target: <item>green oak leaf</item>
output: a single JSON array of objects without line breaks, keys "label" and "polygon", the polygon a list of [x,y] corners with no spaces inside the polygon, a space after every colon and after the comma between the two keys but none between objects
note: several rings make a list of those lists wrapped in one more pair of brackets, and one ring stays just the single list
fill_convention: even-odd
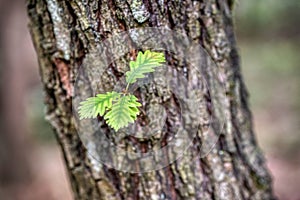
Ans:
[{"label": "green oak leaf", "polygon": [[97,94],[96,97],[92,97],[88,98],[84,101],[80,102],[80,106],[78,107],[79,111],[78,111],[80,118],[80,119],[91,118],[96,118],[97,116],[98,115],[103,116],[106,110],[112,109],[111,108],[113,104],[113,101],[116,101],[120,96],[120,94],[113,91],[114,92],[108,92],[105,94]]},{"label": "green oak leaf", "polygon": [[114,103],[110,111],[108,111],[104,118],[105,119],[107,124],[117,131],[121,128],[128,126],[129,123],[133,123],[139,113],[139,109],[137,108],[141,106],[141,105],[138,101],[137,103],[137,98],[133,95],[128,94],[130,95],[121,96],[116,103]]},{"label": "green oak leaf", "polygon": [[128,93],[128,86],[132,83],[136,82],[137,78],[144,78],[146,73],[149,73],[155,71],[154,68],[161,66],[164,61],[165,63],[165,57],[163,53],[153,52],[146,50],[145,53],[139,52],[136,61],[130,61],[130,71],[126,72],[126,79],[127,85],[123,93],[118,93],[113,91],[102,94],[97,94],[96,97],[92,97],[88,98],[84,101],[80,102],[80,106],[78,107],[78,111],[80,119],[91,118],[95,118],[99,115],[104,117],[104,119],[108,125],[117,131],[121,128],[128,126],[129,123],[133,123],[137,118],[137,116],[140,112],[138,108],[142,105],[137,101],[137,98],[133,95]]},{"label": "green oak leaf", "polygon": [[126,82],[129,84],[136,82],[136,79],[140,78],[144,78],[146,73],[154,72],[155,71],[154,68],[162,65],[162,62],[165,62],[165,58],[164,53],[153,52],[149,50],[146,50],[144,54],[141,52],[139,52],[137,57],[136,60],[137,61],[130,61],[130,71],[126,72]]}]

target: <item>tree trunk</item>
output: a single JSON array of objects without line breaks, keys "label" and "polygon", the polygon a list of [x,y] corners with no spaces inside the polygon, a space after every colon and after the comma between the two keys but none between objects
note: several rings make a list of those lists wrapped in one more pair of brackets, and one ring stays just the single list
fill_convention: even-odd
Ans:
[{"label": "tree trunk", "polygon": [[[264,158],[257,145],[253,132],[250,112],[248,108],[247,93],[240,72],[240,65],[236,47],[232,18],[233,1],[213,0],[202,1],[160,0],[117,0],[89,1],[71,0],[67,1],[47,0],[28,0],[28,10],[30,21],[29,26],[38,56],[41,78],[44,86],[47,109],[47,118],[54,128],[65,159],[75,199],[229,199],[273,199],[270,176],[266,170]],[[115,150],[107,149],[101,138],[101,134],[115,142],[113,132],[103,123],[103,119],[98,118],[99,132],[90,132],[85,123],[86,133],[80,132],[80,124],[72,110],[77,98],[76,87],[82,87],[83,96],[87,97],[100,92],[112,90],[124,74],[124,64],[136,56],[137,50],[146,50],[135,47],[134,34],[126,43],[129,52],[120,59],[111,63],[107,71],[98,76],[97,62],[100,62],[93,52],[101,53],[106,50],[99,48],[101,42],[117,33],[136,28],[145,28],[148,27],[164,27],[183,35],[190,41],[201,46],[217,65],[208,61],[199,63],[200,75],[205,80],[207,89],[202,90],[200,99],[204,107],[198,114],[198,119],[190,118],[200,122],[191,146],[174,162],[170,148],[162,159],[168,164],[158,166],[154,164],[147,170],[148,163],[144,165],[130,157],[130,151],[126,152],[127,158],[123,167],[135,163],[136,169],[116,167],[114,161],[110,161],[110,167],[97,161],[96,157],[103,161],[103,155],[97,152],[104,148],[110,160]],[[166,127],[156,140],[145,141],[133,136],[124,136],[123,148],[134,147],[134,153],[146,153],[155,141],[166,147],[170,138],[180,136],[174,130],[179,119],[175,116],[180,115],[178,99],[171,93],[165,92],[163,87],[158,82],[143,86],[135,92],[143,102],[143,109],[147,110],[155,102],[166,110]],[[181,75],[190,79],[195,74],[179,55],[166,52],[167,64],[177,76]],[[211,119],[210,134],[206,134],[208,124],[207,119]],[[148,116],[142,116],[139,123],[146,123]],[[84,86],[80,86],[77,77],[84,79]],[[182,120],[187,123],[186,115],[181,113]],[[92,74],[87,70],[93,65]],[[187,110],[192,113],[185,105],[180,105]],[[97,76],[102,84],[97,84]],[[165,40],[156,43],[169,43]],[[190,132],[186,131],[189,138]]]}]

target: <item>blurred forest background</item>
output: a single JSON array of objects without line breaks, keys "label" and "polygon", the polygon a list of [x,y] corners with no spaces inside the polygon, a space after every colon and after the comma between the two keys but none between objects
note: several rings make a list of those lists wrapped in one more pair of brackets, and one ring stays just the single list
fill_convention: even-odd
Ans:
[{"label": "blurred forest background", "polygon": [[[266,156],[269,168],[274,178],[274,185],[275,193],[281,200],[300,200],[300,95],[300,63],[300,0],[249,0],[239,0],[236,6],[235,17],[238,43],[242,62],[242,70],[250,95],[250,105],[253,113],[255,129],[258,141]],[[43,92],[39,79],[37,59],[27,27],[28,21],[25,2],[16,0],[0,0],[0,90],[1,94],[0,105],[0,200],[68,200],[72,199],[66,171],[63,163],[63,159],[51,128],[44,118]]]}]

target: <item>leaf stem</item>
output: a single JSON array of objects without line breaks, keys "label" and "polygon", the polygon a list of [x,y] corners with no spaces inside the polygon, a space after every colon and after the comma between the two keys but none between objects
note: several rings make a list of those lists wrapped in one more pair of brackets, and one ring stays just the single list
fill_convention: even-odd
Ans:
[{"label": "leaf stem", "polygon": [[125,89],[125,94],[126,92],[127,94],[128,90],[130,83],[128,83]]}]

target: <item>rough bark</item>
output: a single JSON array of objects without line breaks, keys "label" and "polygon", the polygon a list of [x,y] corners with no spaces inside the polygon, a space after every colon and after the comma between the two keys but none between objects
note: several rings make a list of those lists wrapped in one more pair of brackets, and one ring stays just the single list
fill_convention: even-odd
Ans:
[{"label": "rough bark", "polygon": [[[271,179],[265,167],[265,162],[256,142],[252,127],[251,116],[248,106],[247,93],[240,72],[240,66],[233,29],[232,14],[233,1],[213,0],[201,1],[161,0],[119,0],[87,1],[71,0],[67,1],[45,0],[28,0],[29,27],[38,56],[41,77],[45,92],[45,102],[47,106],[47,118],[54,128],[65,159],[75,199],[229,199],[273,199],[271,187]],[[76,130],[76,123],[72,111],[72,99],[75,95],[72,91],[76,76],[83,61],[97,46],[103,39],[108,38],[111,34],[138,27],[165,27],[183,32],[203,47],[213,59],[222,75],[222,82],[225,86],[225,92],[216,104],[221,107],[221,112],[225,118],[225,125],[221,132],[217,143],[207,156],[195,158],[199,145],[210,141],[201,132],[205,124],[201,126],[188,155],[162,169],[141,174],[118,171],[103,165],[93,163],[82,143]],[[214,69],[215,65],[207,64],[202,74],[208,82],[209,91],[222,91],[214,83],[214,78],[211,73]],[[103,82],[104,87],[112,88],[114,82],[124,73],[115,62],[111,67],[113,73],[103,77],[109,79],[112,83]],[[184,63],[176,62],[176,57],[167,57],[168,63],[180,73],[184,68]],[[207,108],[204,112],[217,119],[222,115],[209,113],[210,98],[208,94],[204,95]],[[170,110],[177,107],[170,96],[171,104],[163,104]],[[145,150],[143,145],[132,144],[141,152]],[[164,98],[158,94],[153,97],[164,103]],[[125,60],[135,56],[134,47],[131,55],[127,56]],[[91,84],[87,86],[87,90],[92,90],[92,79]],[[171,121],[168,126],[173,126]],[[216,133],[219,128],[214,128]],[[141,90],[142,99],[144,94]]]}]

